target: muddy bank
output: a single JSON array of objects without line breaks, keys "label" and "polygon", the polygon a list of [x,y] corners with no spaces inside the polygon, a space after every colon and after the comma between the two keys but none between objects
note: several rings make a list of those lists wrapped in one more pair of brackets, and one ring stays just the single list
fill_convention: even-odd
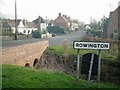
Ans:
[{"label": "muddy bank", "polygon": [[45,52],[43,54],[38,62],[35,66],[37,69],[42,68],[43,68],[54,71],[61,71],[74,76],[76,75],[76,67],[77,63],[76,60],[76,56],[72,55],[68,55],[56,54],[52,52],[53,50],[49,48],[47,48]]},{"label": "muddy bank", "polygon": [[[69,74],[75,77],[76,77],[76,71],[77,65],[76,58],[77,60],[77,55],[66,55],[58,53],[56,54],[53,49],[47,48],[45,52],[44,52],[42,56],[35,65],[35,68],[39,69],[42,68],[49,70],[56,71],[61,71],[67,73],[65,74]],[[117,63],[109,62],[109,63],[104,60],[102,60],[101,69],[101,81],[108,82],[116,83],[116,84],[120,85],[120,71],[118,66],[117,65],[116,67]],[[87,80],[87,75],[83,75],[83,74],[79,77]],[[92,79],[95,81],[96,81],[96,77],[95,75]]]}]

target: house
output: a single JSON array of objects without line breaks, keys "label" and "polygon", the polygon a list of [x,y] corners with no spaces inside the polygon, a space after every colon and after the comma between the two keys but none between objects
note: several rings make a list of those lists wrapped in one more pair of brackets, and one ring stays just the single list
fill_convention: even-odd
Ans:
[{"label": "house", "polygon": [[[27,35],[33,33],[31,32],[37,30],[37,26],[32,22],[28,22],[27,20],[18,19],[16,20],[17,24],[16,22],[17,26],[17,30],[18,34],[23,34]],[[13,19],[3,19],[2,22],[2,31],[4,32],[15,33],[15,20]]]},{"label": "house", "polygon": [[65,31],[69,31],[69,28],[70,24],[65,17],[60,14],[62,13],[59,13],[57,18],[56,18],[54,22],[54,26],[59,26],[59,27],[64,29]]},{"label": "house", "polygon": [[54,20],[50,19],[52,20],[48,21],[48,26],[54,26]]},{"label": "house", "polygon": [[48,23],[49,25],[49,21],[44,19],[40,16],[38,18],[33,21],[33,24],[34,22],[37,26],[38,30],[40,30],[41,34],[41,38],[47,37],[51,37],[52,35],[48,33],[47,29]]},{"label": "house", "polygon": [[120,16],[119,18],[120,14],[119,12],[120,10],[120,6],[118,6],[118,7],[115,11],[111,12],[110,12],[108,24],[107,31],[107,38],[116,39],[118,39],[119,35],[118,37],[119,34],[117,33],[120,32],[120,22],[119,24],[120,20]]},{"label": "house", "polygon": [[87,23],[84,27],[84,30],[90,30],[91,28],[92,27],[88,24]]},{"label": "house", "polygon": [[47,23],[45,19],[43,19],[40,15],[38,18],[33,21],[37,26],[37,27],[42,33],[45,29],[46,31],[47,25]]},{"label": "house", "polygon": [[[14,33],[15,33],[15,20],[9,19],[3,19],[2,22],[2,32],[6,32],[9,33],[7,32]],[[17,24],[16,22],[17,26],[18,26],[21,20],[20,19],[16,20]]]},{"label": "house", "polygon": [[78,30],[79,26],[79,23],[74,20],[73,21],[73,28],[74,26],[73,30]]},{"label": "house", "polygon": [[[27,34],[31,34],[33,30],[34,31],[38,30],[37,25],[35,23],[31,22],[28,21],[24,19],[23,22],[24,28],[24,30],[25,31],[21,30],[18,32],[23,31],[21,33]],[[18,28],[20,25],[19,23],[19,25]]]},{"label": "house", "polygon": [[55,19],[54,24],[56,26],[60,26],[58,27],[64,28],[65,31],[69,32],[73,31],[78,28],[78,24],[76,22],[66,15],[61,15],[61,13],[59,13],[57,18]]}]

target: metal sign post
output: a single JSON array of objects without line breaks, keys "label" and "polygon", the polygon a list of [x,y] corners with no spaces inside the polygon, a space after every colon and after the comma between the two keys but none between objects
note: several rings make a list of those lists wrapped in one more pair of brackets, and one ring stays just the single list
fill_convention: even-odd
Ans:
[{"label": "metal sign post", "polygon": [[[80,71],[81,73],[80,68],[80,59],[79,50],[82,49],[87,49],[87,50],[91,49],[95,50],[99,50],[99,55],[98,66],[97,79],[98,83],[100,81],[100,77],[101,67],[101,50],[108,50],[110,47],[110,43],[100,42],[88,42],[74,41],[73,44],[73,48],[76,49],[77,49],[77,79],[79,79]],[[92,69],[94,57],[94,54],[92,54],[90,68],[89,67],[89,72],[88,81],[90,81]]]},{"label": "metal sign post", "polygon": [[99,54],[98,67],[98,72],[97,81],[99,82],[100,81],[100,77],[101,67],[101,50],[99,50]]},{"label": "metal sign post", "polygon": [[90,82],[92,70],[94,57],[94,54],[92,54],[91,59],[90,65],[88,78],[88,82]]},{"label": "metal sign post", "polygon": [[79,48],[77,51],[77,80],[79,80],[80,72],[80,59]]}]

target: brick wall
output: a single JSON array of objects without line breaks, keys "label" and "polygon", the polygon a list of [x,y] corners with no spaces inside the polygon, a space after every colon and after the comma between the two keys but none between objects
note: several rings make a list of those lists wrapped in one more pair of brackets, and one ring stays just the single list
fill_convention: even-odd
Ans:
[{"label": "brick wall", "polygon": [[107,33],[107,37],[109,38],[113,38],[114,39],[118,38],[119,26],[118,28],[119,24],[118,21],[119,23],[119,17],[120,13],[118,12],[120,8],[119,6],[115,11],[111,12],[110,15],[108,24]]},{"label": "brick wall", "polygon": [[2,64],[11,64],[16,65],[25,66],[26,62],[27,63],[31,64],[29,65],[32,66],[35,59],[36,58],[38,58],[39,59],[44,51],[48,46],[48,41],[42,41],[40,42],[34,43],[22,45],[14,47],[13,47],[2,49]]}]

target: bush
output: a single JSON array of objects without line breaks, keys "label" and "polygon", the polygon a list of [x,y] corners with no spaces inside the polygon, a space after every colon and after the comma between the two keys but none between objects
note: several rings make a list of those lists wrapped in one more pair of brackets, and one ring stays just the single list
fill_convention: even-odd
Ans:
[{"label": "bush", "polygon": [[48,27],[47,28],[49,33],[53,34],[53,33],[58,35],[65,34],[64,29],[65,28],[61,28],[58,26],[50,26]]},{"label": "bush", "polygon": [[37,29],[36,31],[32,31],[32,37],[35,38],[41,38],[41,34]]}]

